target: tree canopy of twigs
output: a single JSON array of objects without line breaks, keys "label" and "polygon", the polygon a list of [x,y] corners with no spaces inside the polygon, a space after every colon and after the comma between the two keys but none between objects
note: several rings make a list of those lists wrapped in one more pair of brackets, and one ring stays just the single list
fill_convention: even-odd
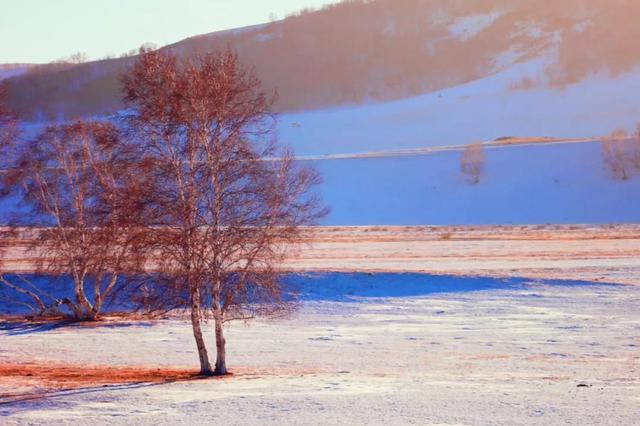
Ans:
[{"label": "tree canopy of twigs", "polygon": [[464,175],[468,176],[472,183],[477,184],[479,183],[485,166],[485,155],[483,146],[480,142],[477,142],[467,145],[463,152],[460,165],[461,171]]},{"label": "tree canopy of twigs", "polygon": [[633,153],[638,149],[637,141],[630,138],[628,132],[624,129],[617,129],[608,136],[603,139],[602,144],[602,153],[605,164],[615,179],[626,181],[631,177],[630,170],[638,156],[637,152]]},{"label": "tree canopy of twigs", "polygon": [[[47,309],[66,305],[76,320],[93,320],[98,317],[105,303],[126,275],[142,270],[144,258],[140,239],[143,235],[137,222],[135,196],[128,200],[122,196],[125,181],[130,195],[134,195],[130,151],[121,139],[119,130],[112,124],[100,122],[80,122],[48,127],[32,140],[14,140],[3,145],[3,156],[10,165],[2,177],[3,190],[9,194],[17,194],[28,208],[30,226],[27,240],[39,273],[59,277],[68,277],[72,285],[73,297],[57,300],[31,284],[32,298],[39,293],[52,301],[53,305],[44,305],[36,300],[42,314]],[[29,284],[22,276],[23,283]]]},{"label": "tree canopy of twigs", "polygon": [[[139,148],[140,176],[131,181],[143,186],[140,215],[146,225],[148,245],[154,253],[152,261],[162,277],[154,290],[161,296],[147,298],[148,303],[187,309],[190,315],[203,375],[222,375],[227,373],[223,324],[233,320],[248,320],[260,315],[278,315],[290,308],[280,280],[280,267],[286,250],[301,242],[306,225],[312,225],[327,212],[311,189],[320,181],[315,172],[295,161],[291,152],[278,146],[275,140],[274,117],[269,111],[274,98],[264,93],[258,79],[240,63],[236,54],[229,50],[182,61],[168,53],[144,52],[122,80],[128,112],[125,126]],[[216,353],[215,370],[211,367],[201,324],[204,318],[212,318],[215,325]]]}]

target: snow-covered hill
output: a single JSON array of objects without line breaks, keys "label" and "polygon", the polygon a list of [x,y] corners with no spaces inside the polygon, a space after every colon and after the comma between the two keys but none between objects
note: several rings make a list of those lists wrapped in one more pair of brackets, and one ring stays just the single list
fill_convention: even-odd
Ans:
[{"label": "snow-covered hill", "polygon": [[[448,150],[432,154],[369,158],[330,159],[337,154],[447,146],[467,144],[475,140],[492,140],[504,136],[596,137],[621,127],[632,131],[640,118],[640,105],[635,94],[640,93],[640,71],[629,72],[615,77],[599,74],[562,89],[553,86],[539,76],[550,59],[547,55],[512,67],[488,77],[435,93],[393,102],[384,102],[280,115],[279,136],[282,142],[292,145],[300,156],[328,156],[326,160],[312,161],[325,178],[320,191],[333,212],[322,223],[330,225],[498,224],[592,223],[640,223],[640,175],[634,171],[629,181],[615,180],[603,162],[602,143],[536,144],[521,146],[507,145],[487,148],[485,172],[479,184],[473,185],[460,171],[460,150]],[[519,88],[518,82],[533,81],[531,87]]]},{"label": "snow-covered hill", "polygon": [[325,223],[336,225],[498,224],[595,223],[640,223],[640,176],[626,181],[614,180],[603,164],[600,143],[577,144],[512,147],[486,150],[485,174],[479,184],[471,184],[460,172],[460,152],[448,152],[424,156],[319,161],[317,166],[324,176],[322,195],[333,210]]},{"label": "snow-covered hill", "polygon": [[[328,109],[281,115],[279,132],[281,140],[293,146],[299,155],[322,155],[465,144],[476,140],[487,141],[506,136],[538,136],[590,138],[608,134],[616,128],[625,128],[631,132],[640,120],[640,68],[614,77],[601,73],[593,75],[578,83],[562,87],[551,86],[545,79],[543,70],[550,59],[547,55],[508,68],[494,75],[465,84],[425,95],[391,102],[362,104],[358,106]],[[531,87],[520,87],[523,82],[531,82]]]},{"label": "snow-covered hill", "polygon": [[[418,156],[324,160],[315,162],[326,180],[321,191],[333,211],[325,223],[339,225],[434,224],[616,223],[640,221],[640,175],[626,181],[615,180],[604,164],[601,142],[571,144],[543,144],[527,146],[504,146],[486,150],[485,174],[478,185],[472,185],[460,171],[460,151],[454,151]],[[614,77],[601,73],[564,88],[553,87],[540,76],[550,56],[544,56],[515,66],[492,76],[435,93],[397,101],[282,115],[279,130],[281,140],[294,146],[300,156],[316,156],[469,144],[475,140],[489,141],[504,136],[538,136],[591,138],[610,133],[615,128],[625,128],[631,132],[640,120],[640,69]],[[517,87],[521,81],[532,81],[531,87]]]},{"label": "snow-covered hill", "polygon": [[[579,82],[593,73],[604,72],[617,76],[630,71],[640,64],[640,52],[638,48],[640,3],[634,0],[569,0],[558,2],[543,0],[514,1],[510,0],[355,0],[332,5],[317,11],[305,11],[280,21],[235,30],[195,36],[162,48],[182,57],[191,57],[230,46],[238,51],[242,61],[255,70],[267,89],[278,91],[277,110],[290,112],[402,99],[443,90],[485,77],[536,57],[550,48],[556,49],[556,55],[540,74],[558,87]],[[9,80],[9,99],[12,107],[28,119],[56,119],[115,112],[122,107],[119,78],[134,58],[127,57],[79,64],[52,64],[39,67],[30,74]],[[532,87],[532,80],[517,81],[517,87]]]},{"label": "snow-covered hill", "polygon": [[[229,43],[238,49],[242,58],[254,65],[268,88],[278,87],[282,103],[278,132],[281,142],[293,146],[299,156],[313,158],[325,181],[320,190],[333,212],[323,223],[346,225],[585,223],[640,222],[640,178],[636,169],[628,181],[615,180],[605,166],[600,142],[487,148],[485,172],[479,184],[472,186],[460,171],[460,151],[450,150],[418,156],[336,159],[337,155],[461,145],[511,136],[597,139],[621,127],[632,132],[640,120],[640,54],[637,49],[638,26],[629,18],[640,11],[640,4],[628,1],[574,0],[535,7],[536,2],[485,0],[438,2],[380,0],[372,2],[352,2],[265,25],[195,37],[165,48],[186,57]],[[19,93],[25,111],[55,117],[107,110],[118,106],[117,83],[119,74],[132,58],[85,64],[50,75],[44,70],[10,81],[10,93]],[[614,22],[618,31],[604,31]]]}]

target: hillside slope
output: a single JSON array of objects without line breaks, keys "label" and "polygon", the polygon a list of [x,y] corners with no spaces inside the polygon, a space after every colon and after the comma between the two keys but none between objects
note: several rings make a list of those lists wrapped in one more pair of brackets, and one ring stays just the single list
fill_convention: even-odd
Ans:
[{"label": "hillside slope", "polygon": [[[280,88],[279,140],[294,147],[299,157],[327,157],[313,162],[325,178],[320,191],[333,212],[322,223],[329,225],[446,225],[640,222],[640,170],[633,170],[630,181],[615,180],[605,165],[600,142],[507,147],[487,150],[485,172],[479,184],[473,185],[460,173],[460,152],[454,150],[427,155],[335,160],[339,155],[468,144],[475,140],[489,141],[506,136],[595,138],[620,127],[632,131],[640,120],[640,56],[636,50],[640,27],[629,22],[633,16],[640,16],[640,3],[628,1],[570,0],[557,5],[537,0],[518,1],[484,0],[454,1],[380,0],[372,2],[351,2],[266,25],[196,37],[166,48],[187,56],[231,43],[248,63],[253,63],[268,87]],[[132,58],[86,64],[54,71],[41,69],[7,80],[23,113],[41,119],[28,130],[34,132],[50,119],[110,111],[119,108],[117,77]],[[15,205],[6,200],[0,211],[2,222]],[[618,31],[602,31],[618,21]]]},{"label": "hillside slope", "polygon": [[[549,86],[544,78],[544,70],[557,56],[557,52],[550,51],[544,56],[515,65],[501,72],[469,83],[428,94],[400,100],[285,114],[280,114],[279,137],[283,142],[294,147],[298,155],[327,155],[467,144],[475,140],[490,141],[507,136],[520,136],[576,138],[594,138],[611,133],[614,129],[621,128],[633,132],[640,121],[640,68],[613,77],[604,72],[586,78],[575,84],[568,84],[561,89]],[[536,79],[541,84],[529,87],[519,87],[517,82]]]},{"label": "hillside slope", "polygon": [[324,177],[321,193],[325,201],[333,210],[324,223],[330,225],[426,225],[573,224],[640,223],[640,175],[626,181],[615,180],[602,162],[600,143],[583,143],[578,144],[515,147],[487,150],[485,172],[479,184],[472,184],[460,172],[460,152],[448,152],[427,156],[318,161],[316,165]]},{"label": "hillside slope", "polygon": [[[280,96],[277,107],[280,111],[292,111],[404,98],[440,90],[484,77],[535,57],[550,47],[558,48],[558,58],[543,70],[552,86],[578,82],[591,73],[604,70],[614,76],[630,70],[640,61],[640,27],[634,23],[640,12],[640,3],[633,0],[572,0],[551,3],[545,0],[378,0],[374,1],[350,1],[264,25],[194,37],[164,48],[181,55],[189,56],[230,46],[238,50],[243,60],[255,68],[269,90],[277,90]],[[64,67],[56,66],[40,67],[25,75],[8,80],[12,106],[29,119],[56,119],[116,111],[121,107],[118,77],[132,61],[130,57]],[[519,82],[524,88],[538,83],[530,79]]]}]

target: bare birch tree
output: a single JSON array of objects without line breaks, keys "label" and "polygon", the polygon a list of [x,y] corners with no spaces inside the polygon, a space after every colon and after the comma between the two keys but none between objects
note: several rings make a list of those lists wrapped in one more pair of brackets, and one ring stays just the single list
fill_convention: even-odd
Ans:
[{"label": "bare birch tree", "polygon": [[475,142],[466,147],[463,152],[460,165],[462,173],[469,177],[474,184],[479,184],[481,176],[484,170],[485,162],[485,155],[483,145],[479,142]]},{"label": "bare birch tree", "polygon": [[640,123],[638,123],[634,135],[632,142],[632,157],[633,165],[636,169],[640,169]]},{"label": "bare birch tree", "polygon": [[616,179],[625,180],[629,180],[629,173],[628,169],[631,159],[627,147],[627,141],[629,138],[627,131],[623,129],[617,129],[602,141],[602,153],[605,164],[612,174]]},{"label": "bare birch tree", "polygon": [[[138,216],[131,212],[136,210],[133,180],[129,174],[135,169],[129,166],[132,160],[120,138],[117,128],[107,123],[77,122],[73,124],[49,127],[32,140],[11,144],[3,150],[13,164],[3,176],[4,189],[20,196],[31,212],[26,218],[31,230],[27,239],[31,255],[37,264],[38,273],[58,277],[68,277],[72,283],[69,297],[61,300],[50,297],[56,306],[66,304],[75,320],[96,320],[105,304],[125,275],[142,269],[141,233],[135,221]],[[19,277],[23,284],[28,284],[31,298],[43,291],[27,281],[25,277]],[[132,198],[122,197],[125,181]],[[36,302],[42,313],[50,308]],[[26,219],[22,213],[21,222]]]},{"label": "bare birch tree", "polygon": [[[263,92],[259,81],[239,63],[236,53],[225,51],[182,62],[172,55],[155,52],[144,52],[123,80],[126,103],[132,112],[127,124],[139,146],[147,186],[144,213],[157,267],[161,271],[163,286],[158,303],[182,306],[189,311],[203,375],[227,375],[224,323],[234,320],[248,320],[258,315],[274,315],[287,310],[288,305],[280,280],[280,266],[286,249],[301,241],[305,225],[312,224],[325,213],[311,189],[320,180],[314,172],[296,163],[292,155],[274,142],[274,117],[268,112],[273,100]],[[215,329],[216,355],[215,370],[211,365],[202,329],[202,320],[213,318]]]}]

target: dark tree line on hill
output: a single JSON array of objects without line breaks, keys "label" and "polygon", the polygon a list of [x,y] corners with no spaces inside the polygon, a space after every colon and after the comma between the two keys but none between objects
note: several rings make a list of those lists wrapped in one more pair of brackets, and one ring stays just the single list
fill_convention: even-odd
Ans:
[{"label": "dark tree line on hill", "polygon": [[[280,266],[286,251],[301,242],[305,228],[327,213],[311,189],[319,182],[318,174],[294,161],[293,154],[275,142],[272,97],[265,93],[256,77],[239,64],[237,54],[228,50],[183,61],[169,54],[144,50],[122,79],[128,114],[120,123],[82,121],[48,127],[32,139],[18,134],[15,117],[3,109],[1,117],[2,192],[6,196],[19,197],[28,209],[31,226],[14,231],[29,239],[29,252],[36,260],[38,273],[69,277],[66,297],[57,299],[23,275],[0,275],[0,284],[21,295],[37,314],[65,314],[76,320],[97,320],[107,302],[116,295],[127,295],[141,311],[183,310],[189,312],[203,376],[227,374],[224,323],[286,313],[293,307],[282,286]],[[202,322],[209,319],[214,323],[217,356],[214,368],[210,362]]]}]

